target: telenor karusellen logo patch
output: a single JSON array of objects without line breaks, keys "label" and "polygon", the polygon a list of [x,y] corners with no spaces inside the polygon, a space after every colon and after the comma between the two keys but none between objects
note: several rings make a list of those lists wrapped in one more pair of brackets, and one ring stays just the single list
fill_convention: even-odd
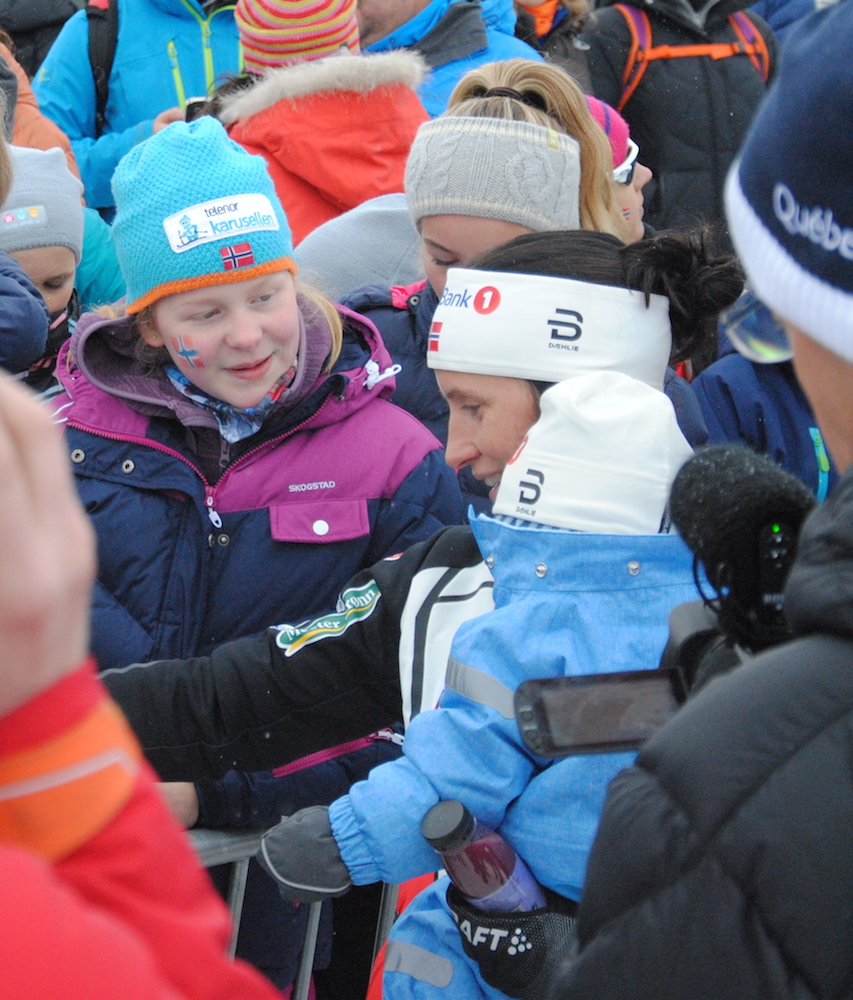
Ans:
[{"label": "telenor karusellen logo patch", "polygon": [[253,232],[279,229],[279,223],[270,200],[263,194],[249,193],[225,197],[190,206],[163,219],[163,226],[171,249],[177,254],[206,243]]}]

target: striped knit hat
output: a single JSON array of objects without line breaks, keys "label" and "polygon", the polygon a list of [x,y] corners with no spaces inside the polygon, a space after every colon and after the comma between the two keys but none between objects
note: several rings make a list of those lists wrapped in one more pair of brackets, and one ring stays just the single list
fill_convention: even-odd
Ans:
[{"label": "striped knit hat", "polygon": [[360,53],[358,23],[356,17],[356,0],[238,0],[234,16],[239,30],[246,69],[257,72],[302,61],[316,59],[335,54],[343,45],[356,54]]},{"label": "striped knit hat", "polygon": [[120,162],[111,181],[117,211],[112,229],[118,259],[127,287],[127,313],[137,313],[165,296],[206,286],[247,280],[284,270],[296,273],[290,228],[262,158],[248,153],[230,139],[220,123],[208,115],[190,123],[176,122],[134,147]]}]

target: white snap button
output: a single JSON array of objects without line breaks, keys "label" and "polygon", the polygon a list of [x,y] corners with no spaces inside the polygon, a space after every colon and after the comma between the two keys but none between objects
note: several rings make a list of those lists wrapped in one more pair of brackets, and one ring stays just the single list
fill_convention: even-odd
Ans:
[{"label": "white snap button", "polygon": [[547,566],[543,563],[538,563],[535,568],[535,572],[537,577],[542,578],[547,574]]},{"label": "white snap button", "polygon": [[122,470],[125,474],[129,474],[134,471],[135,467],[135,463],[131,460],[125,460],[122,465]]},{"label": "white snap button", "polygon": [[330,529],[329,524],[325,520],[319,519],[312,524],[312,529],[316,535],[321,536],[327,535]]},{"label": "white snap button", "polygon": [[632,561],[628,563],[627,569],[628,568],[629,575],[636,576],[640,573],[641,569],[640,563],[636,561]]},{"label": "white snap button", "polygon": [[81,449],[74,449],[71,453],[71,461],[76,464],[81,464],[85,459],[85,452]]}]

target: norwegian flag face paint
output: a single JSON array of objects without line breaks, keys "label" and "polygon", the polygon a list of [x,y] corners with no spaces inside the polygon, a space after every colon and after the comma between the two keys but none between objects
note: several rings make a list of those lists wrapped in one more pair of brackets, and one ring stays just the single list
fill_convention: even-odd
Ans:
[{"label": "norwegian flag face paint", "polygon": [[183,361],[185,365],[194,369],[203,368],[204,364],[200,357],[199,352],[193,345],[191,336],[188,335],[172,338],[172,353],[176,354]]}]

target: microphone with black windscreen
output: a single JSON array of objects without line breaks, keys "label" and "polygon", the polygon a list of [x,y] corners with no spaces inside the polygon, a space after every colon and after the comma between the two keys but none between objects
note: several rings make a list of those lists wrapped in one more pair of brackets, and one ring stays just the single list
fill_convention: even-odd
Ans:
[{"label": "microphone with black windscreen", "polygon": [[[702,448],[682,467],[674,481],[670,497],[670,515],[675,525],[694,556],[698,588],[706,602],[710,601],[726,638],[753,653],[785,640],[790,636],[782,614],[783,588],[795,556],[802,522],[817,502],[813,493],[799,480],[768,458],[740,445],[721,445]],[[702,590],[698,575],[699,562],[716,595],[710,599]]]}]

